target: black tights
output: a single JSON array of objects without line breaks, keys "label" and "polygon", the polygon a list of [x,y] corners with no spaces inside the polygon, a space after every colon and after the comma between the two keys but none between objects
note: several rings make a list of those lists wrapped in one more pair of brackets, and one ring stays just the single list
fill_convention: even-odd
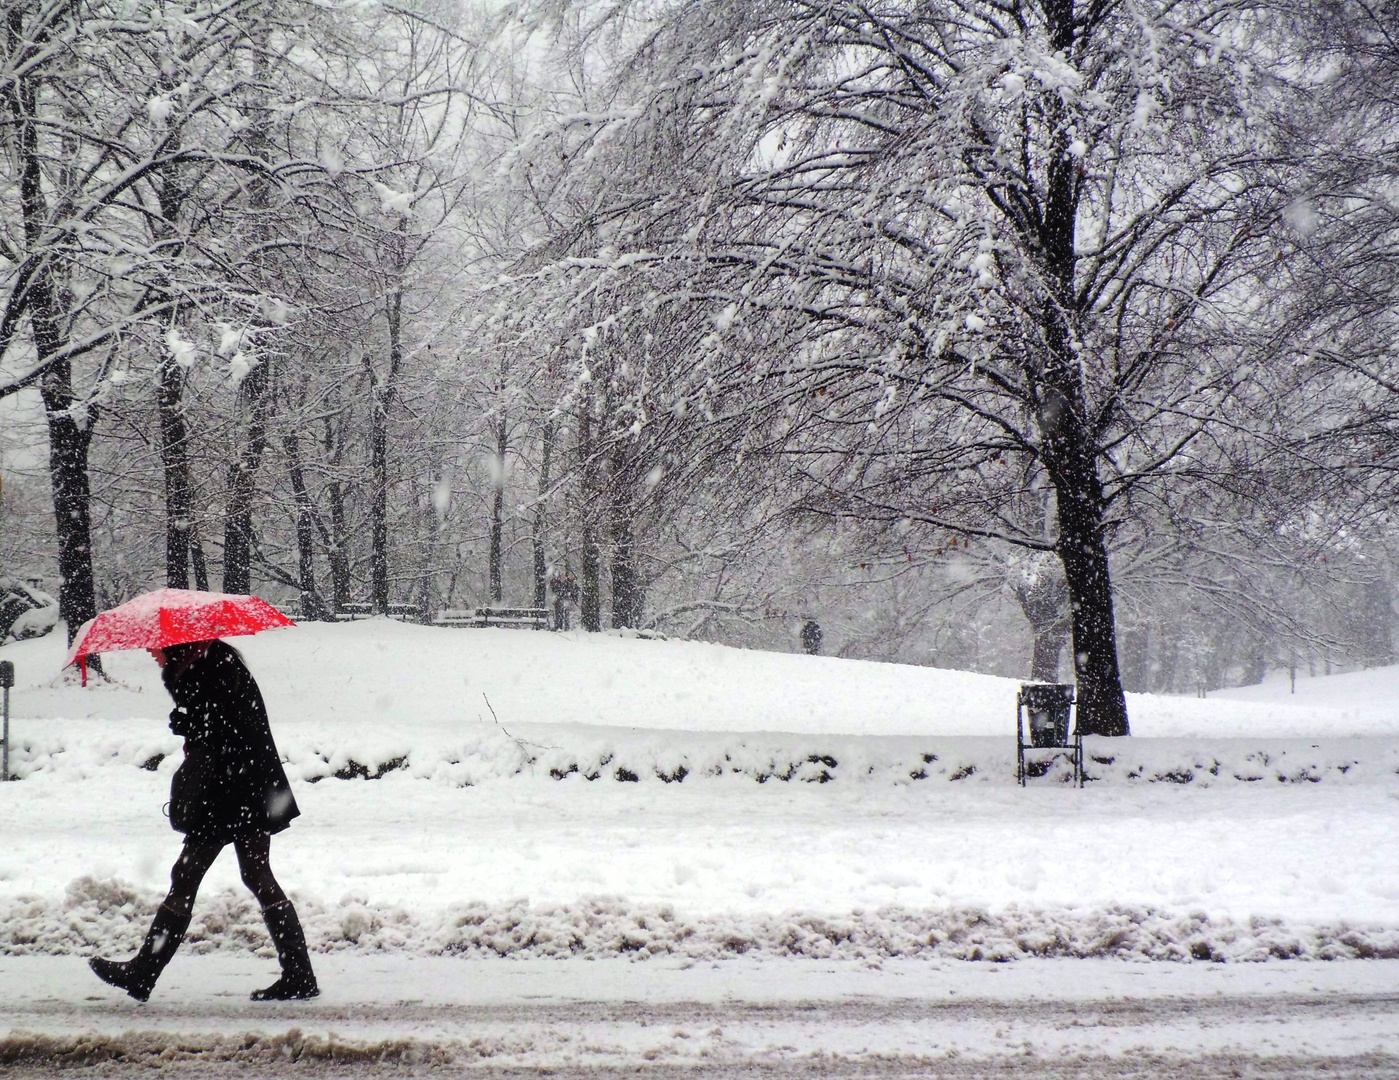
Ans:
[{"label": "black tights", "polygon": [[[187,839],[184,846],[171,871],[171,888],[164,905],[179,915],[191,913],[198,889],[206,873],[226,844],[216,842],[203,842]],[[287,900],[285,894],[275,878],[270,865],[270,836],[263,832],[237,837],[233,842],[243,881],[264,909]]]}]

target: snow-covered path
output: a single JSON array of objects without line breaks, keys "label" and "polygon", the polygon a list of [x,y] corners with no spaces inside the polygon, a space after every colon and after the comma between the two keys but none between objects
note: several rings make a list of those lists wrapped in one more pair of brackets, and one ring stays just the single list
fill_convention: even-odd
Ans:
[{"label": "snow-covered path", "polygon": [[84,1075],[140,1074],[159,1064],[190,1074],[350,1071],[363,1074],[519,1070],[596,1077],[641,1067],[654,1076],[831,1075],[1185,1076],[1303,1076],[1399,1077],[1399,961],[1211,965],[1035,960],[1003,965],[891,960],[880,965],[744,958],[697,964],[674,961],[513,961],[342,955],[317,959],[326,993],[313,1003],[253,1004],[244,995],[272,973],[269,960],[223,954],[178,957],[149,1004],[142,1006],[97,983],[77,957],[0,957],[0,1067],[37,1076],[84,1065]]}]

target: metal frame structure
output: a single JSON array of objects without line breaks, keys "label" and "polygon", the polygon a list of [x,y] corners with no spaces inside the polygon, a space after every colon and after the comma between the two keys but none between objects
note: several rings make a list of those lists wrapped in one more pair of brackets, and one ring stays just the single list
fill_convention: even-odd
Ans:
[{"label": "metal frame structure", "polygon": [[[1075,702],[1075,688],[1073,684],[1034,683],[1021,685],[1017,697],[1017,780],[1020,786],[1025,787],[1028,777],[1024,751],[1042,749],[1069,750],[1075,786],[1082,788],[1085,780],[1082,737],[1078,724],[1078,711]],[[1038,739],[1031,719],[1030,741],[1026,740],[1027,715],[1033,715],[1032,710],[1047,708],[1064,709],[1062,733],[1055,732],[1049,742],[1041,735]],[[1072,717],[1072,734],[1070,734],[1070,713]]]}]

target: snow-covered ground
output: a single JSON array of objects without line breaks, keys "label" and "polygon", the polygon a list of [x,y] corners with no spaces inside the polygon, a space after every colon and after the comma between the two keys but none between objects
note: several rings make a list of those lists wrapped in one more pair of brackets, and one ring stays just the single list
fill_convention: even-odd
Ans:
[{"label": "snow-covered ground", "polygon": [[[1088,787],[1074,790],[1059,764],[1021,790],[1014,782],[1015,682],[967,673],[618,636],[426,628],[373,620],[348,625],[300,627],[237,640],[262,687],[303,815],[274,845],[275,868],[301,909],[313,947],[351,995],[373,994],[373,958],[426,971],[487,970],[576,972],[590,960],[618,973],[645,959],[680,981],[701,969],[711,981],[803,963],[849,974],[874,963],[922,973],[971,959],[1065,964],[1168,960],[1170,970],[1234,970],[1198,961],[1270,961],[1258,970],[1362,970],[1394,991],[1399,950],[1399,670],[1270,684],[1202,699],[1131,696],[1132,739],[1089,741]],[[107,657],[114,683],[81,689],[58,673],[63,647],[57,636],[0,648],[15,663],[13,783],[0,786],[0,980],[50,985],[56,1009],[37,1030],[99,1024],[81,998],[108,992],[86,976],[79,957],[134,950],[180,843],[159,812],[180,754],[155,664],[137,652]],[[188,944],[156,999],[192,978],[209,993],[227,964],[271,967],[268,941],[229,853],[210,872]],[[0,1017],[14,1031],[40,1022],[22,1009]]]},{"label": "snow-covered ground", "polygon": [[162,1067],[180,1076],[242,1071],[244,1075],[480,1072],[542,1072],[554,1076],[772,1077],[833,1075],[971,1077],[1222,1077],[1325,1076],[1330,1080],[1378,1080],[1399,1076],[1399,1003],[1393,992],[1399,961],[1239,965],[1124,964],[1112,961],[1027,960],[1012,966],[892,960],[876,966],[791,959],[736,958],[717,963],[555,960],[510,962],[381,954],[320,958],[325,995],[311,1003],[250,1004],[245,990],[267,976],[268,962],[230,955],[181,958],[167,973],[158,995],[145,1007],[115,995],[92,994],[92,977],[77,958],[0,958],[13,1034],[0,1038],[0,1067],[23,1074],[83,1070],[84,1075],[148,1075]]}]

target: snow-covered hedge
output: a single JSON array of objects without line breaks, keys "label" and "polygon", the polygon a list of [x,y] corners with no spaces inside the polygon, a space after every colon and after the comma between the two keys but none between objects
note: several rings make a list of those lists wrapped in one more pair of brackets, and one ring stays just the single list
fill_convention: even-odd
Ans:
[{"label": "snow-covered hedge", "polygon": [[[505,778],[534,778],[569,783],[600,781],[674,784],[718,777],[742,777],[758,782],[915,784],[922,782],[1014,783],[1015,749],[1013,738],[937,738],[705,733],[536,725],[509,730],[493,725],[474,725],[464,736],[450,741],[400,735],[307,738],[297,735],[280,745],[290,778],[303,781],[376,779],[392,772],[461,788]],[[1399,783],[1399,738],[1364,738],[1311,741],[1280,739],[1132,739],[1087,741],[1085,770],[1091,782],[1113,784],[1162,783],[1204,786],[1239,783]],[[140,736],[115,734],[69,743],[61,735],[39,735],[17,737],[10,768],[21,780],[46,771],[80,778],[96,768],[123,767],[170,770],[180,761],[180,741],[172,735]],[[1065,756],[1048,751],[1030,751],[1032,783],[1067,782],[1071,779]]]}]

